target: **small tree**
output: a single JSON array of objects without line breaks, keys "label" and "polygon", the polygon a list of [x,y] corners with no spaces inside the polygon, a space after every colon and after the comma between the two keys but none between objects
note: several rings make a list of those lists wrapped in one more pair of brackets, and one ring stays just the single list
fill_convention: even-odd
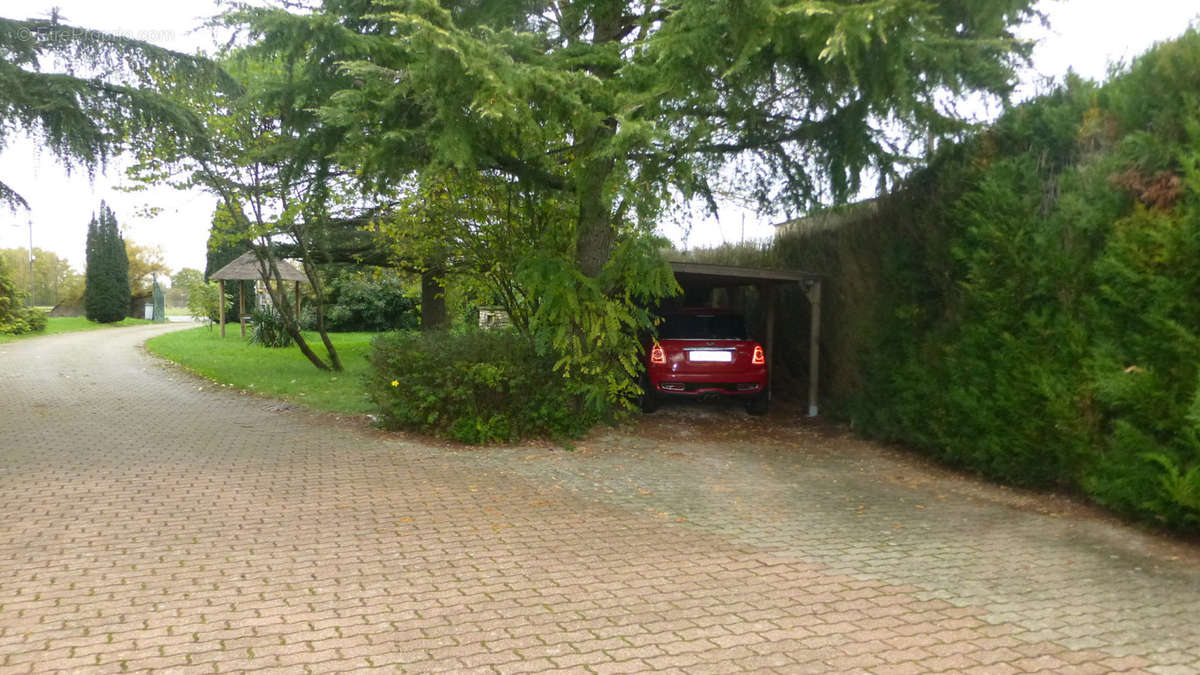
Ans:
[{"label": "small tree", "polygon": [[122,320],[126,315],[130,306],[131,298],[128,278],[128,260],[124,241],[121,235],[114,213],[102,201],[98,217],[94,215],[88,227],[86,250],[86,275],[84,299],[85,315],[89,320],[104,323],[110,323]]},{"label": "small tree", "polygon": [[190,286],[187,304],[189,313],[196,321],[205,321],[211,330],[213,322],[217,319],[219,308],[219,290],[217,282],[208,282],[198,281]]},{"label": "small tree", "polygon": [[179,307],[188,307],[189,292],[192,286],[204,282],[205,276],[202,271],[192,268],[184,267],[171,276],[171,287],[166,293],[166,301],[168,306]]}]

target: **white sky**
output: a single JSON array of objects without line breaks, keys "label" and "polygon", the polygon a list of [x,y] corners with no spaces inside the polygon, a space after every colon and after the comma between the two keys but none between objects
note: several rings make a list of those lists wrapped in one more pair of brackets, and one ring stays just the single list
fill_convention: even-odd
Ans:
[{"label": "white sky", "polygon": [[[0,154],[0,177],[29,201],[32,213],[11,214],[0,209],[0,248],[26,248],[32,221],[33,245],[66,257],[78,270],[82,270],[86,225],[103,198],[114,210],[127,238],[140,244],[161,246],[167,266],[175,270],[185,267],[204,269],[207,232],[215,200],[202,192],[181,193],[168,187],[131,195],[113,189],[122,183],[119,162],[93,181],[78,173],[69,176],[49,157],[41,157],[32,143],[14,142]],[[1049,14],[1051,28],[1029,27],[1024,35],[1040,41],[1034,57],[1034,70],[1024,78],[1026,95],[1035,93],[1040,76],[1061,77],[1069,68],[1086,77],[1103,80],[1112,61],[1128,61],[1154,43],[1179,36],[1200,14],[1200,5],[1191,0],[1041,0],[1041,9]],[[208,34],[194,30],[204,18],[218,11],[215,0],[0,0],[0,15],[15,19],[48,15],[53,6],[59,7],[66,23],[136,37],[179,51],[192,52],[210,45]],[[717,218],[694,224],[685,242],[678,226],[665,225],[663,234],[690,248],[772,236],[771,222],[730,206]],[[137,215],[149,205],[163,210],[154,219]]]}]

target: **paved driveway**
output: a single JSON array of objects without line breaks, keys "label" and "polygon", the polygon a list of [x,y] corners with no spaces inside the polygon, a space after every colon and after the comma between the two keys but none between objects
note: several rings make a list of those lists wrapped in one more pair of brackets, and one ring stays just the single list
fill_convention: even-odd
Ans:
[{"label": "paved driveway", "polygon": [[0,672],[168,670],[174,672],[399,670],[414,671],[713,671],[1022,672],[1200,671],[1200,567],[1195,548],[1140,534],[1064,502],[1031,497],[962,479],[875,446],[776,417],[764,422],[722,409],[670,407],[633,431],[599,433],[571,451],[539,444],[503,449],[457,449],[366,431],[203,385],[140,354],[136,344],[170,326],[68,335],[0,345]]}]

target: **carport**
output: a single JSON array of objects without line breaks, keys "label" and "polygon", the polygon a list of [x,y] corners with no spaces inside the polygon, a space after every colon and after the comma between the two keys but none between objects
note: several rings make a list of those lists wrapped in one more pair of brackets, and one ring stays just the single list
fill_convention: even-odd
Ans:
[{"label": "carport", "polygon": [[671,266],[678,282],[685,292],[685,297],[694,297],[696,292],[707,293],[710,298],[713,289],[751,286],[757,289],[766,308],[766,327],[765,344],[769,367],[769,377],[774,378],[775,334],[775,324],[778,297],[777,288],[784,285],[797,284],[801,286],[811,307],[809,346],[810,363],[808,389],[808,415],[815,418],[818,414],[819,346],[821,311],[822,275],[800,271],[763,269],[746,267],[701,263],[671,261]]}]

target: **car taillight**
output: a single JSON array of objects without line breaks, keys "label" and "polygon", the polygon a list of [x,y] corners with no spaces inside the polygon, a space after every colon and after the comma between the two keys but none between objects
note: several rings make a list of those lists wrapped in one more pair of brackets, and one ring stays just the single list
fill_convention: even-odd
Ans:
[{"label": "car taillight", "polygon": [[765,365],[765,354],[762,346],[756,345],[753,352],[752,361],[752,365]]},{"label": "car taillight", "polygon": [[665,364],[666,362],[664,349],[658,344],[654,344],[651,350],[650,361],[653,364]]}]

